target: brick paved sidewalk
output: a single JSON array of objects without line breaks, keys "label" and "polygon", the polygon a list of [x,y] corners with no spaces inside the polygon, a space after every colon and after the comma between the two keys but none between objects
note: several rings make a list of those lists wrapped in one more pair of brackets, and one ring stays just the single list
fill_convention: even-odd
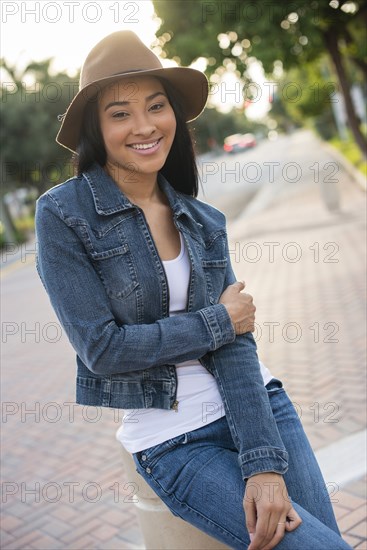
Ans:
[{"label": "brick paved sidewalk", "polygon": [[[339,213],[326,210],[319,187],[314,184],[305,185],[293,193],[280,189],[279,198],[259,213],[231,224],[231,258],[238,278],[246,280],[248,291],[255,297],[257,326],[256,336],[260,357],[276,376],[281,378],[296,407],[314,450],[318,450],[351,434],[359,432],[366,427],[366,317],[365,313],[366,295],[365,271],[366,259],[366,194],[342,171],[338,187],[341,207]],[[332,500],[343,536],[353,548],[367,549],[366,476],[335,491]],[[333,479],[325,479],[332,489]],[[353,477],[353,455],[350,465]]]},{"label": "brick paved sidewalk", "polygon": [[[131,500],[134,489],[124,475],[118,442],[113,438],[121,420],[116,411],[74,406],[74,354],[56,321],[45,294],[35,273],[34,265],[30,262],[4,277],[2,285],[3,328],[2,393],[3,400],[2,453],[3,522],[1,547],[5,549],[65,549],[132,550],[142,548],[143,543]],[[257,305],[257,339],[261,358],[276,376],[281,377],[299,412],[314,449],[319,449],[365,428],[363,368],[365,363],[364,338],[364,230],[365,226],[364,195],[343,175],[342,190],[342,213],[330,214],[323,206],[316,186],[306,185],[296,193],[281,197],[278,203],[246,220],[231,225],[231,255],[238,278],[244,277]],[[365,480],[358,479],[334,491],[333,500],[340,526],[347,541],[355,548],[367,549]],[[274,261],[268,260],[271,248],[274,253]]]}]

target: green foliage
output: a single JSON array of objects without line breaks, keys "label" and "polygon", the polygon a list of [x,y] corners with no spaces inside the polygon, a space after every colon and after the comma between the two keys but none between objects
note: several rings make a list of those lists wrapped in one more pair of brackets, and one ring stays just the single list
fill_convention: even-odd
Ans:
[{"label": "green foliage", "polygon": [[[346,101],[348,121],[354,136],[362,151],[365,145],[349,94],[348,76],[352,82],[362,81],[362,75],[367,76],[366,28],[367,10],[367,0],[295,0],[291,2],[270,2],[266,0],[225,0],[216,0],[209,2],[205,0],[153,0],[156,11],[163,22],[160,31],[159,43],[169,57],[175,57],[184,65],[188,65],[199,57],[207,58],[208,64],[206,72],[209,77],[215,73],[220,76],[228,63],[234,64],[237,76],[248,82],[249,76],[247,71],[249,60],[257,58],[272,81],[276,78],[276,65],[280,62],[287,75],[288,82],[300,82],[302,87],[302,97],[295,97],[296,88],[285,98],[275,98],[272,116],[276,115],[280,127],[287,128],[289,124],[302,125],[314,119],[315,125],[326,138],[334,132],[332,114],[328,98],[331,90],[326,86],[326,78],[320,71],[320,61],[329,53],[339,74],[331,79],[339,82]],[[355,69],[344,70],[349,60]],[[312,91],[313,84],[319,87]]]},{"label": "green foliage", "polygon": [[38,63],[31,63],[19,76],[13,67],[9,67],[3,59],[1,63],[3,69],[8,73],[9,79],[3,81],[1,93],[1,110],[2,122],[0,133],[2,152],[2,186],[4,192],[20,187],[36,187],[39,193],[63,180],[70,172],[69,164],[71,153],[56,144],[55,139],[59,126],[58,115],[64,112],[74,94],[76,82],[72,80],[65,74],[59,74],[54,76],[50,74],[50,60]]},{"label": "green foliage", "polygon": [[[9,243],[14,244],[14,242],[17,244],[21,244],[27,241],[27,231],[22,231],[24,230],[22,228],[18,229],[17,227],[14,233],[13,239],[10,241],[7,237],[5,229],[3,225],[0,220],[0,250],[6,247]],[[33,227],[34,225],[34,220],[33,222]]]},{"label": "green foliage", "polygon": [[[320,58],[319,60],[305,64],[299,67],[295,67],[284,73],[283,77],[278,80],[275,107],[271,112],[272,117],[278,120],[277,113],[281,113],[281,121],[285,114],[296,126],[313,125],[320,135],[325,139],[329,139],[334,135],[337,130],[334,119],[331,102],[336,100],[335,93],[338,87],[336,82],[329,81],[325,82],[325,77],[327,64],[325,58]],[[283,109],[278,109],[280,103]]]},{"label": "green foliage", "polygon": [[367,177],[367,163],[361,154],[359,149],[349,135],[348,141],[343,141],[339,139],[341,138],[334,137],[330,140],[330,144],[340,151],[362,174]]},{"label": "green foliage", "polygon": [[[357,14],[342,9],[342,4],[352,4],[347,2],[339,2],[337,10],[324,0],[295,0],[291,2],[270,2],[266,0],[259,0],[255,3],[251,0],[217,0],[210,2],[203,0],[153,0],[156,12],[163,21],[160,31],[164,48],[168,55],[180,58],[182,64],[188,65],[199,56],[212,58],[212,63],[208,68],[208,75],[223,64],[224,59],[229,58],[237,64],[237,68],[241,73],[245,70],[248,56],[255,57],[261,61],[267,74],[272,72],[274,60],[281,60],[285,69],[317,59],[325,50],[323,35],[324,31],[331,28],[340,36],[348,37],[349,47],[360,62],[366,63],[365,35],[363,31],[363,20],[366,16],[367,0],[359,0],[353,3],[358,9]],[[227,34],[230,40],[229,46],[221,48],[217,37],[221,34]],[[170,34],[171,39],[166,41]],[[238,48],[233,50],[235,44]]]},{"label": "green foliage", "polygon": [[32,233],[34,230],[34,215],[27,215],[29,216],[24,216],[14,221],[15,226],[17,231],[22,234],[26,236],[28,233]]}]

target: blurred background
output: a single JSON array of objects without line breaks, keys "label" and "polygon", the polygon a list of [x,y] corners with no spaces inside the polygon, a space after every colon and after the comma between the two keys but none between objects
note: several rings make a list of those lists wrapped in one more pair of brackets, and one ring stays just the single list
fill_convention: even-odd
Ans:
[{"label": "blurred background", "polygon": [[188,2],[159,0],[155,2],[92,2],[70,3],[5,2],[2,6],[1,91],[2,124],[1,128],[2,224],[0,230],[0,245],[27,240],[33,229],[34,199],[48,188],[63,181],[73,173],[69,153],[53,141],[59,125],[58,116],[64,112],[78,88],[78,71],[87,53],[96,42],[110,32],[123,28],[134,30],[162,59],[165,65],[181,64],[205,71],[210,80],[211,90],[208,106],[202,116],[192,124],[195,131],[197,153],[223,153],[224,139],[233,134],[253,134],[257,142],[276,139],[300,128],[309,128],[345,155],[362,173],[366,174],[366,44],[365,40],[366,1],[300,1],[280,3],[235,1],[215,2]]},{"label": "blurred background", "polygon": [[0,230],[2,313],[2,481],[4,517],[1,536],[3,548],[59,548],[137,549],[145,546],[114,433],[121,421],[121,412],[74,406],[75,355],[55,317],[35,270],[34,209],[39,194],[73,176],[72,154],[55,143],[59,120],[77,91],[80,67],[90,49],[107,34],[122,29],[133,30],[161,58],[164,66],[191,66],[205,72],[210,82],[209,103],[201,116],[190,124],[195,140],[201,184],[199,197],[222,210],[227,216],[231,260],[238,279],[244,279],[257,307],[256,338],[261,359],[286,385],[322,467],[343,535],[353,548],[367,549],[365,480],[366,468],[366,326],[365,301],[367,133],[366,104],[367,51],[366,46],[367,0],[295,0],[291,2],[174,0],[81,2],[2,1],[1,6],[1,165]]}]

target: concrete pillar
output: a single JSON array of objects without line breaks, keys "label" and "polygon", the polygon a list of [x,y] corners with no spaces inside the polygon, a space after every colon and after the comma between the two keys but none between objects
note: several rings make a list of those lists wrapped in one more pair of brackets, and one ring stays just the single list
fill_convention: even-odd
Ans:
[{"label": "concrete pillar", "polygon": [[142,477],[136,471],[135,464],[131,455],[124,448],[122,451],[124,464],[126,475],[126,479],[135,483],[138,488],[135,498],[135,504],[145,543],[146,550],[230,550],[229,547],[221,543],[179,518],[173,515],[166,506],[152,490]]}]

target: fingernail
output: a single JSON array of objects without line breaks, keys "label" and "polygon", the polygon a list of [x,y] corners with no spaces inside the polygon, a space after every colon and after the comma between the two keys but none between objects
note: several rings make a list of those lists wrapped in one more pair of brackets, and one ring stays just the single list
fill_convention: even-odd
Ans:
[{"label": "fingernail", "polygon": [[254,536],[254,534],[253,533],[249,533],[250,540],[252,543]]}]

